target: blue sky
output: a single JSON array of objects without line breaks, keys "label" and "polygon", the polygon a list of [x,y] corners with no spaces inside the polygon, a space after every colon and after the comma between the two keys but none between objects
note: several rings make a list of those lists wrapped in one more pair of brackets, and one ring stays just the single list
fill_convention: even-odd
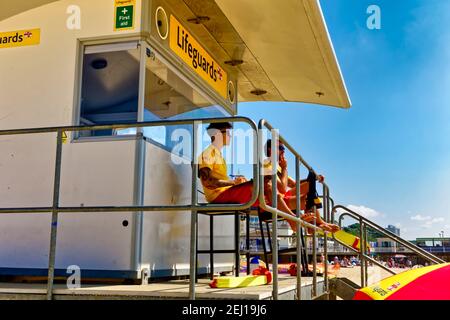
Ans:
[{"label": "blue sky", "polygon": [[[347,110],[297,103],[240,103],[239,114],[257,120],[264,118],[280,129],[282,134],[304,157],[318,171],[325,175],[336,201],[368,216],[384,226],[391,224],[399,226],[403,237],[410,239],[428,236],[437,236],[442,231],[450,237],[450,31],[447,27],[450,16],[450,0],[322,0],[321,5],[353,105],[351,109]],[[381,10],[381,30],[369,30],[366,26],[368,5],[377,4]]]}]

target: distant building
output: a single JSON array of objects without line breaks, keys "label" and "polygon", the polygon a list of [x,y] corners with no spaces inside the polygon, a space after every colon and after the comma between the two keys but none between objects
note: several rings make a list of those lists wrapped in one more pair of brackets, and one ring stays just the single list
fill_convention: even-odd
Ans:
[{"label": "distant building", "polygon": [[431,238],[416,238],[416,240],[411,242],[416,245],[423,248],[447,248],[448,251],[450,248],[450,238],[438,237],[433,237]]},{"label": "distant building", "polygon": [[386,229],[387,230],[397,235],[398,236],[400,236],[400,229],[392,225],[388,225]]}]

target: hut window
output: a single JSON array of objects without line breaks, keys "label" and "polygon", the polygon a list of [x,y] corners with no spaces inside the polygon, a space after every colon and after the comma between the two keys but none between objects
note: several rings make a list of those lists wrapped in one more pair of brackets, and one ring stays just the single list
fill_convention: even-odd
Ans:
[{"label": "hut window", "polygon": [[[124,123],[137,123],[138,118],[139,77],[140,59],[140,50],[136,41],[109,45],[87,46],[84,53],[83,60],[81,96],[79,123],[81,125],[98,125]],[[83,132],[79,136],[105,136],[135,134],[135,130],[95,130],[97,131]]]}]

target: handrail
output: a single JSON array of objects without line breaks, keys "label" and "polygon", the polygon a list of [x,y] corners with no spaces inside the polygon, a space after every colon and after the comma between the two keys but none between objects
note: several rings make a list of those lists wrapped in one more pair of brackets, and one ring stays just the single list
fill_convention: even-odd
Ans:
[{"label": "handrail", "polygon": [[67,131],[71,132],[76,131],[81,131],[102,130],[115,129],[138,128],[156,126],[192,124],[195,122],[204,123],[236,122],[243,122],[248,123],[256,133],[257,127],[254,121],[249,118],[240,116],[234,117],[225,117],[205,118],[201,118],[177,120],[168,120],[146,121],[131,123],[119,123],[104,125],[76,126],[65,126],[45,127],[14,129],[8,129],[0,130],[0,136],[5,135],[13,135],[37,133],[48,133],[60,131]]},{"label": "handrail", "polygon": [[[244,122],[250,125],[253,130],[257,132],[256,124],[250,119],[245,117],[228,117],[223,118],[210,118],[183,120],[176,120],[162,121],[129,123],[93,126],[70,126],[50,127],[4,130],[0,130],[0,136],[7,135],[19,135],[41,133],[51,133],[96,130],[135,128],[190,124],[199,123],[236,122]],[[253,192],[251,200],[244,204],[202,204],[182,205],[160,206],[101,206],[57,207],[58,212],[65,213],[112,212],[137,211],[170,211],[213,210],[231,210],[236,211],[249,209],[258,198],[257,186],[258,182],[258,166],[254,160],[253,173],[255,186]],[[35,207],[13,208],[0,208],[0,214],[25,213],[45,213],[52,212],[55,207]],[[193,182],[196,183],[196,177],[193,177]],[[195,154],[192,155],[196,163]]]},{"label": "handrail", "polygon": [[[315,231],[320,230],[315,224],[308,223],[300,219],[300,163],[304,165],[308,170],[315,173],[313,169],[302,157],[278,132],[275,128],[270,125],[266,120],[261,119],[258,125],[258,147],[259,153],[260,179],[259,201],[261,208],[266,211],[272,213],[272,220],[275,221],[280,217],[297,223],[297,230],[299,230],[300,226],[312,229]],[[265,202],[264,190],[263,160],[263,143],[262,130],[265,128],[272,131],[272,145],[276,146],[280,140],[288,150],[295,156],[296,164],[296,190],[297,208],[295,217],[277,209],[277,165],[272,165],[272,207]],[[272,296],[274,300],[278,300],[278,255],[277,234],[278,228],[275,222],[272,227],[272,255],[273,277],[273,291]],[[312,296],[314,297],[317,293],[317,259],[315,249],[317,236],[317,232],[313,232],[313,275]],[[297,234],[297,249],[296,253],[297,259],[297,299],[301,300],[301,272],[300,268],[301,250],[301,242]],[[277,163],[278,153],[278,148],[272,148],[271,163]],[[326,289],[328,289],[327,272],[327,268],[325,268],[324,276]],[[328,186],[322,181],[324,189],[328,191]],[[325,250],[324,256],[326,262],[328,260]],[[326,238],[328,232],[324,231]]]},{"label": "handrail", "polygon": [[[259,173],[262,166],[262,138],[259,134],[264,126],[270,130],[275,130],[267,121],[261,120],[258,126],[250,119],[245,117],[226,117],[222,118],[211,118],[180,120],[128,123],[87,126],[67,126],[0,130],[0,136],[48,133],[56,133],[56,147],[55,176],[53,192],[53,206],[47,207],[0,208],[0,214],[38,213],[52,213],[52,219],[47,289],[47,299],[53,299],[53,288],[56,248],[58,217],[58,213],[119,212],[130,211],[134,212],[173,211],[191,211],[191,238],[189,299],[195,299],[195,266],[197,262],[195,256],[196,244],[195,237],[197,222],[197,212],[201,210],[206,211],[230,210],[235,211],[242,211],[250,208],[258,198],[262,209],[272,213],[275,222],[278,217],[297,222],[297,228],[306,227],[316,231],[320,229],[314,224],[307,223],[300,218],[300,164],[304,165],[308,170],[314,172],[312,168],[290,144],[281,136],[275,134],[275,144],[278,139],[295,155],[296,163],[297,209],[296,216],[292,216],[277,209],[277,189],[273,187],[273,207],[268,206],[264,199],[264,188],[260,187],[264,182],[264,175]],[[59,205],[60,181],[63,137],[63,133],[68,132],[149,127],[162,126],[183,125],[192,125],[193,129],[192,170],[192,203],[188,205],[156,206],[94,206],[64,207]],[[196,194],[197,184],[197,146],[198,125],[203,122],[207,123],[230,122],[243,122],[248,124],[257,135],[253,145],[255,150],[253,168],[253,188],[251,200],[244,204],[199,204]],[[273,249],[273,298],[278,300],[278,267],[277,226],[276,222],[273,227],[272,239]],[[317,274],[316,275],[317,257],[313,254],[313,293],[316,294]],[[301,270],[299,266],[297,276],[297,298],[301,299]],[[297,258],[298,266],[301,265],[301,241],[297,235]],[[324,203],[324,213],[325,217],[329,216],[328,198]],[[329,187],[323,182],[325,196],[329,198]],[[278,149],[274,148],[272,161],[276,162]],[[325,286],[328,290],[327,268],[325,266]],[[272,177],[272,181],[276,187],[276,172]],[[317,232],[314,232],[313,237],[314,243],[316,243]],[[136,134],[139,139],[142,135]],[[276,166],[272,167],[276,170]]]},{"label": "handrail", "polygon": [[[373,263],[377,265],[385,270],[390,273],[395,275],[396,273],[390,269],[383,265],[379,262],[371,257],[365,254],[364,255],[365,259],[369,260]],[[334,238],[333,240],[344,247],[348,248],[349,249],[358,254],[360,253],[360,251],[350,246],[339,240]]]},{"label": "handrail", "polygon": [[340,214],[339,221],[340,226],[342,219],[346,216],[352,217],[357,220],[361,220],[368,226],[376,230],[392,240],[401,244],[405,247],[409,249],[423,258],[427,260],[436,264],[445,263],[445,261],[436,256],[409,242],[389,231],[371,221],[357,213],[341,205],[338,205],[333,208],[333,217],[334,213],[337,209],[342,209],[347,212]]},{"label": "handrail", "polygon": [[[143,211],[185,211],[189,210],[192,212],[191,221],[191,242],[190,263],[191,281],[189,289],[189,297],[195,300],[195,288],[196,244],[195,237],[197,222],[197,211],[202,210],[227,210],[238,211],[245,210],[251,207],[258,197],[259,183],[259,168],[255,156],[253,164],[253,187],[251,200],[244,204],[222,204],[218,205],[210,204],[198,204],[196,195],[197,185],[197,131],[199,123],[238,122],[245,122],[257,133],[257,128],[255,123],[251,119],[244,117],[225,117],[223,118],[209,118],[182,120],[158,121],[89,126],[67,126],[53,127],[0,130],[0,136],[13,135],[19,135],[43,133],[56,133],[56,153],[55,170],[53,194],[53,205],[48,207],[4,208],[0,208],[0,214],[39,213],[52,213],[52,217],[47,285],[47,299],[51,301],[53,294],[53,289],[57,234],[58,218],[58,213],[106,212]],[[193,126],[193,145],[191,167],[192,165],[192,204],[187,206],[105,206],[73,207],[61,207],[59,204],[60,182],[63,135],[64,132],[95,130],[119,129],[177,125],[181,125],[184,124],[189,124]],[[254,139],[254,150],[258,150],[257,139]]]},{"label": "handrail", "polygon": [[341,209],[346,212],[339,214],[339,226],[342,227],[342,221],[345,216],[349,216],[356,220],[358,220],[360,224],[360,251],[346,244],[335,238],[333,233],[333,240],[347,248],[359,254],[360,256],[361,278],[361,287],[368,286],[368,266],[367,261],[370,261],[380,267],[392,274],[397,274],[366,254],[366,244],[367,226],[372,228],[394,241],[403,245],[421,257],[435,264],[444,263],[445,261],[412,244],[400,237],[385,229],[357,213],[341,205],[333,206],[332,213],[332,219],[334,222],[334,216],[337,209]]}]

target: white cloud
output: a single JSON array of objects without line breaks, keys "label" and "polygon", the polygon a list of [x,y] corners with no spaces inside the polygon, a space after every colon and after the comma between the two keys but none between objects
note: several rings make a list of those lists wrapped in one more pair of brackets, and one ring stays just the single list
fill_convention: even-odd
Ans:
[{"label": "white cloud", "polygon": [[415,216],[413,216],[412,215],[411,220],[424,221],[430,220],[432,218],[429,216],[423,216],[419,214]]},{"label": "white cloud", "polygon": [[431,228],[434,224],[442,222],[443,222],[446,220],[442,217],[436,217],[434,218],[430,216],[423,216],[419,214],[415,215],[410,218],[412,220],[425,222],[420,226],[423,228],[427,229]]},{"label": "white cloud", "polygon": [[361,206],[353,205],[348,205],[347,208],[363,216],[364,217],[369,219],[381,216],[381,213],[373,209],[360,205]]}]

